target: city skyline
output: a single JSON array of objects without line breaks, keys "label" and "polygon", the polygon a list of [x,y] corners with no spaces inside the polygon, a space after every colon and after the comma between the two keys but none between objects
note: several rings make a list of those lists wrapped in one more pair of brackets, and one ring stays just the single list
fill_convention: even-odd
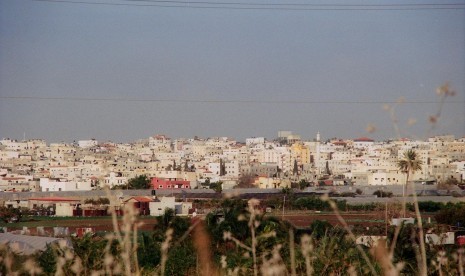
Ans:
[{"label": "city skyline", "polygon": [[[90,137],[81,139],[63,140],[50,140],[40,137],[26,137],[25,132],[22,138],[16,138],[7,136],[3,137],[0,137],[0,140],[9,140],[21,142],[22,141],[43,141],[50,144],[55,143],[78,144],[78,142],[87,142],[94,141],[98,144],[112,143],[121,144],[125,144],[139,143],[144,141],[148,142],[152,138],[163,136],[172,141],[179,140],[203,140],[205,141],[225,138],[230,141],[234,141],[238,143],[245,143],[249,139],[253,140],[263,138],[267,142],[277,142],[281,139],[287,140],[291,137],[297,141],[306,142],[318,141],[318,137],[321,143],[330,143],[336,141],[358,141],[371,140],[374,142],[385,142],[405,140],[408,141],[426,141],[431,138],[437,138],[453,136],[454,140],[461,140],[465,139],[465,136],[458,137],[452,134],[433,135],[425,139],[412,139],[405,137],[396,138],[376,139],[369,135],[354,137],[347,137],[337,136],[329,137],[323,136],[320,132],[316,132],[313,137],[304,137],[298,133],[287,130],[281,130],[276,132],[276,135],[272,137],[259,136],[251,136],[241,139],[237,139],[233,136],[186,136],[180,137],[168,135],[165,133],[158,133],[145,137],[136,137],[135,139],[123,141],[122,140],[100,139]],[[279,132],[289,132],[291,136],[283,137],[279,137]],[[290,145],[293,143],[285,143]]]},{"label": "city skyline", "polygon": [[[465,3],[448,6],[453,2],[442,2],[432,7],[420,1],[406,7],[399,4],[376,1],[370,6],[354,2],[344,6],[325,2],[326,8],[314,6],[276,8],[265,2],[251,2],[246,6],[237,6],[193,7],[156,5],[149,1],[21,1],[0,1],[0,136],[16,139],[38,138],[56,142],[91,139],[125,142],[163,133],[171,137],[206,137],[225,136],[243,140],[248,137],[261,136],[273,139],[279,130],[289,130],[311,140],[319,130],[323,137],[355,138],[368,136],[376,140],[404,137],[423,139],[433,135],[451,134],[461,138],[465,135],[465,41]],[[447,82],[456,93],[443,104],[438,122],[432,126],[430,116],[437,114],[441,105],[435,89]]]}]

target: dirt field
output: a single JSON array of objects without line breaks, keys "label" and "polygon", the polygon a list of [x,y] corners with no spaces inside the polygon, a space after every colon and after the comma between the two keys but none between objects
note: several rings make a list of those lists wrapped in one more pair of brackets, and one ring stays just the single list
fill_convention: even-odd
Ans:
[{"label": "dirt field", "polygon": [[[329,222],[333,225],[341,225],[341,223],[337,217],[334,213],[314,213],[306,212],[308,213],[294,214],[285,214],[284,219],[288,221],[297,228],[305,228],[309,227],[312,222],[316,220],[320,220]],[[383,213],[377,212],[370,212],[368,213],[341,213],[342,218],[350,225],[357,224],[367,226],[378,226],[385,225],[385,218]]]},{"label": "dirt field", "polygon": [[[45,232],[53,232],[53,227],[68,227],[69,233],[71,234],[76,232],[76,228],[92,228],[94,232],[103,231],[113,231],[113,226],[111,217],[108,216],[104,217],[97,217],[75,218],[53,218],[37,219],[30,221],[24,221],[17,223],[4,224],[3,226],[7,227],[8,231],[21,230],[25,227],[27,227],[31,234],[35,234],[37,231],[37,227],[44,227]],[[140,229],[142,231],[148,231],[153,230],[156,223],[156,219],[152,217],[142,217],[138,220],[144,223]],[[118,221],[119,226],[121,226],[122,222],[120,218]]]},{"label": "dirt field", "polygon": [[[53,232],[53,227],[68,227],[70,233],[76,233],[76,228],[91,227],[94,232],[101,231],[113,231],[113,226],[111,217],[105,217],[66,218],[46,218],[7,224],[0,225],[8,228],[8,231],[21,230],[26,226],[32,235],[37,232],[37,227],[44,227],[46,232]],[[313,221],[318,220],[326,221],[334,225],[342,225],[335,214],[331,212],[324,212],[320,213],[308,211],[301,211],[297,212],[286,212],[284,219],[289,222],[297,228],[304,229],[309,227]],[[348,225],[375,226],[385,226],[385,212],[342,212],[341,215]],[[140,229],[142,231],[149,231],[153,230],[156,224],[156,219],[153,217],[140,217],[139,220],[144,223]],[[283,218],[282,213],[277,212],[269,215]],[[433,217],[435,214],[423,214],[423,218]],[[122,222],[119,218],[118,223],[121,227]]]}]

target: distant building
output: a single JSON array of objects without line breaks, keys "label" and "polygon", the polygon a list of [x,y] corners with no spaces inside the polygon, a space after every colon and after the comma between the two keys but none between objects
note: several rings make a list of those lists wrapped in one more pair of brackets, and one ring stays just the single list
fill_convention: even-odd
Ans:
[{"label": "distant building", "polygon": [[359,149],[366,149],[374,144],[374,140],[370,138],[366,137],[359,137],[361,138],[354,139],[354,145],[353,143],[354,148]]},{"label": "distant building", "polygon": [[163,189],[190,189],[190,181],[174,178],[166,178],[168,179],[155,177],[151,179],[151,184],[154,190]]},{"label": "distant building", "polygon": [[150,215],[153,216],[159,216],[163,215],[166,209],[170,209],[174,210],[176,215],[188,215],[190,210],[192,209],[192,202],[177,202],[175,201],[175,197],[162,197],[159,199],[154,200],[156,201],[149,202]]},{"label": "distant building", "polygon": [[88,148],[93,147],[98,145],[98,141],[94,139],[90,139],[92,140],[79,140],[78,142],[78,146],[81,148]]},{"label": "distant building", "polygon": [[139,214],[142,215],[149,215],[150,213],[149,207],[149,203],[152,202],[152,199],[142,196],[134,196],[124,201],[124,204],[130,204],[132,203],[135,209],[137,209]]}]

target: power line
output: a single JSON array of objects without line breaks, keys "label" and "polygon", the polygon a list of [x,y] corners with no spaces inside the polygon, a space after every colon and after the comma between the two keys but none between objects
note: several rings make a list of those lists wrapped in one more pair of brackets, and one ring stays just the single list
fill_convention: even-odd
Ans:
[{"label": "power line", "polygon": [[121,1],[138,2],[165,3],[188,4],[200,4],[223,5],[234,5],[257,6],[300,6],[323,7],[403,7],[436,6],[464,6],[465,3],[417,3],[385,4],[326,4],[304,3],[276,3],[242,2],[225,2],[203,1],[193,1],[171,0],[123,0]]},{"label": "power line", "polygon": [[[332,100],[324,101],[300,100],[214,100],[205,99],[201,100],[181,99],[161,99],[127,98],[103,98],[81,97],[50,97],[28,96],[0,96],[0,99],[5,100],[35,100],[58,101],[89,101],[124,102],[143,102],[188,103],[234,103],[257,104],[437,104],[437,101],[359,101],[336,101]],[[447,104],[458,103],[463,104],[465,101],[449,101],[443,103]]]},{"label": "power line", "polygon": [[283,3],[255,3],[233,2],[224,2],[224,3],[208,1],[193,1],[193,2],[173,0],[131,0],[118,3],[71,0],[30,0],[37,2],[45,2],[67,4],[101,5],[110,6],[124,6],[147,7],[176,8],[203,9],[216,9],[239,10],[273,10],[296,11],[385,11],[393,11],[434,10],[461,10],[465,9],[465,4],[457,3],[442,4],[436,3],[414,4],[316,4],[294,3],[287,4]]}]

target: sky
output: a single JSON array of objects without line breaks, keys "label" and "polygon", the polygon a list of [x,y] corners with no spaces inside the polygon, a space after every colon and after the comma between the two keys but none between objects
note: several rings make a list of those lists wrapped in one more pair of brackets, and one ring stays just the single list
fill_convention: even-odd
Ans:
[{"label": "sky", "polygon": [[[60,1],[0,0],[0,138],[25,139],[37,138],[53,142],[91,139],[127,142],[159,134],[177,138],[225,136],[240,140],[250,137],[276,138],[279,130],[289,130],[305,139],[313,139],[319,131],[323,140],[334,137],[350,139],[366,136],[378,140],[406,137],[421,140],[433,135],[452,134],[459,138],[465,135],[465,1],[361,1],[351,0],[339,2],[325,1],[227,1],[213,0],[202,3],[175,1],[64,0]],[[441,104],[435,89],[447,82],[455,93]],[[440,113],[437,124],[431,124],[428,117]],[[305,5],[287,5],[292,2]],[[461,4],[449,6],[445,3]]]}]

